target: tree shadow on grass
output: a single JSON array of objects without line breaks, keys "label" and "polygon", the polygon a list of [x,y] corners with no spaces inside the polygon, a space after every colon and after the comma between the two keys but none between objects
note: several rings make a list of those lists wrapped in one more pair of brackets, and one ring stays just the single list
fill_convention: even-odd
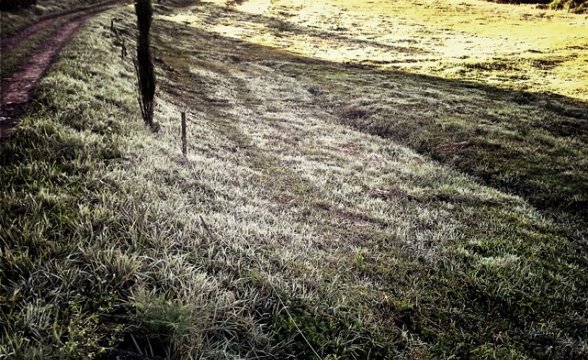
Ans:
[{"label": "tree shadow on grass", "polygon": [[[193,75],[181,73],[191,66],[199,66],[225,75],[237,71],[249,71],[252,65],[263,66],[299,80],[313,96],[313,105],[326,109],[338,118],[342,123],[363,131],[385,137],[477,178],[484,183],[524,197],[539,209],[552,213],[571,215],[581,222],[588,217],[588,104],[563,96],[552,94],[539,94],[503,89],[479,83],[447,79],[398,71],[380,70],[372,66],[331,62],[300,56],[275,48],[254,44],[171,22],[159,20],[159,29],[174,27],[175,35],[192,39],[187,49],[195,58],[182,60],[182,49],[173,54],[168,50],[158,50],[160,55],[157,59],[165,77],[179,81],[187,94],[205,94],[207,88]],[[165,41],[159,30],[155,36],[160,44]],[[249,21],[253,15],[243,13],[244,21]]]}]

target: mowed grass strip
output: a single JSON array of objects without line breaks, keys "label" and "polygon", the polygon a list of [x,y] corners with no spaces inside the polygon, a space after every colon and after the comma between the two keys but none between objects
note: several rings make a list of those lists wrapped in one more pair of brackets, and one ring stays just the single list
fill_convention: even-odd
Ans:
[{"label": "mowed grass strip", "polygon": [[[315,63],[155,18],[153,37],[160,87],[156,117],[162,131],[153,135],[140,124],[131,60],[118,61],[120,50],[109,30],[111,16],[121,17],[130,44],[134,19],[133,10],[117,10],[94,20],[67,48],[37,93],[37,102],[10,139],[1,143],[0,201],[1,276],[0,351],[18,359],[111,357],[129,351],[172,358],[311,358],[316,350],[321,358],[522,358],[567,359],[587,356],[586,244],[563,235],[562,227],[543,217],[523,199],[492,189],[389,140],[349,128],[317,100],[318,88],[291,68],[313,71]],[[179,114],[187,109],[189,121],[189,158],[180,155]],[[169,3],[157,13],[176,11]]]}]

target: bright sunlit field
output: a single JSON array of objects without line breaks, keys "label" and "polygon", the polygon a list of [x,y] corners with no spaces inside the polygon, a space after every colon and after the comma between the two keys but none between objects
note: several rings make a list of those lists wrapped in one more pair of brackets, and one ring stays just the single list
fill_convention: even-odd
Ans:
[{"label": "bright sunlit field", "polygon": [[[305,56],[333,61],[369,64],[384,69],[394,69],[449,78],[473,80],[508,88],[537,92],[550,92],[588,101],[588,16],[538,8],[534,5],[506,5],[474,0],[420,1],[397,1],[379,0],[367,1],[345,0],[250,0],[230,8],[259,16],[243,21],[236,21],[238,16],[232,10],[214,18],[205,12],[183,13],[174,16],[176,21],[228,36],[283,49]],[[219,6],[226,6],[226,0],[204,0]]]}]

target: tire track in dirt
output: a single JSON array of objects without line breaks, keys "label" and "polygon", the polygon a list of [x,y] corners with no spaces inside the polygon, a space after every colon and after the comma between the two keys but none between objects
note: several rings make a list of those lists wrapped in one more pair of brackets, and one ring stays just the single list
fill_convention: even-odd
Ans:
[{"label": "tire track in dirt", "polygon": [[125,2],[120,0],[112,0],[103,2],[81,9],[74,9],[69,11],[61,12],[57,14],[50,15],[31,25],[27,26],[16,33],[6,38],[0,40],[0,50],[3,52],[10,50],[40,31],[50,26],[59,20],[67,17],[82,14],[94,13],[105,9],[105,8],[118,3]]},{"label": "tire track in dirt", "polygon": [[0,45],[0,51],[3,53],[16,47],[24,41],[35,34],[48,27],[66,15],[62,15],[64,16],[53,17],[42,20],[26,28],[17,34],[7,38],[1,40]]},{"label": "tire track in dirt", "polygon": [[59,27],[50,38],[25,61],[21,65],[19,69],[6,79],[1,81],[0,96],[0,139],[8,137],[9,131],[16,123],[18,119],[24,112],[31,99],[32,92],[50,67],[62,49],[73,37],[82,26],[93,16],[110,8],[115,4],[129,2],[125,0],[117,0],[100,4],[94,7],[76,12],[71,12],[43,20],[22,30],[17,34],[7,39],[3,40],[0,48],[3,54],[7,50],[17,47],[24,41],[35,34],[50,26],[57,21],[67,17],[71,17],[67,22]]}]

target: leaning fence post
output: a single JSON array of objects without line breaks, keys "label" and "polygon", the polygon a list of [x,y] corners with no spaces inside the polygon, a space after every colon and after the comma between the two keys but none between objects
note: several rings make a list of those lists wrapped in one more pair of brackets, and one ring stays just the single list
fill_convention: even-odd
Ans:
[{"label": "leaning fence post", "polygon": [[182,152],[185,158],[187,155],[187,136],[186,113],[182,111],[181,116],[182,136]]}]

